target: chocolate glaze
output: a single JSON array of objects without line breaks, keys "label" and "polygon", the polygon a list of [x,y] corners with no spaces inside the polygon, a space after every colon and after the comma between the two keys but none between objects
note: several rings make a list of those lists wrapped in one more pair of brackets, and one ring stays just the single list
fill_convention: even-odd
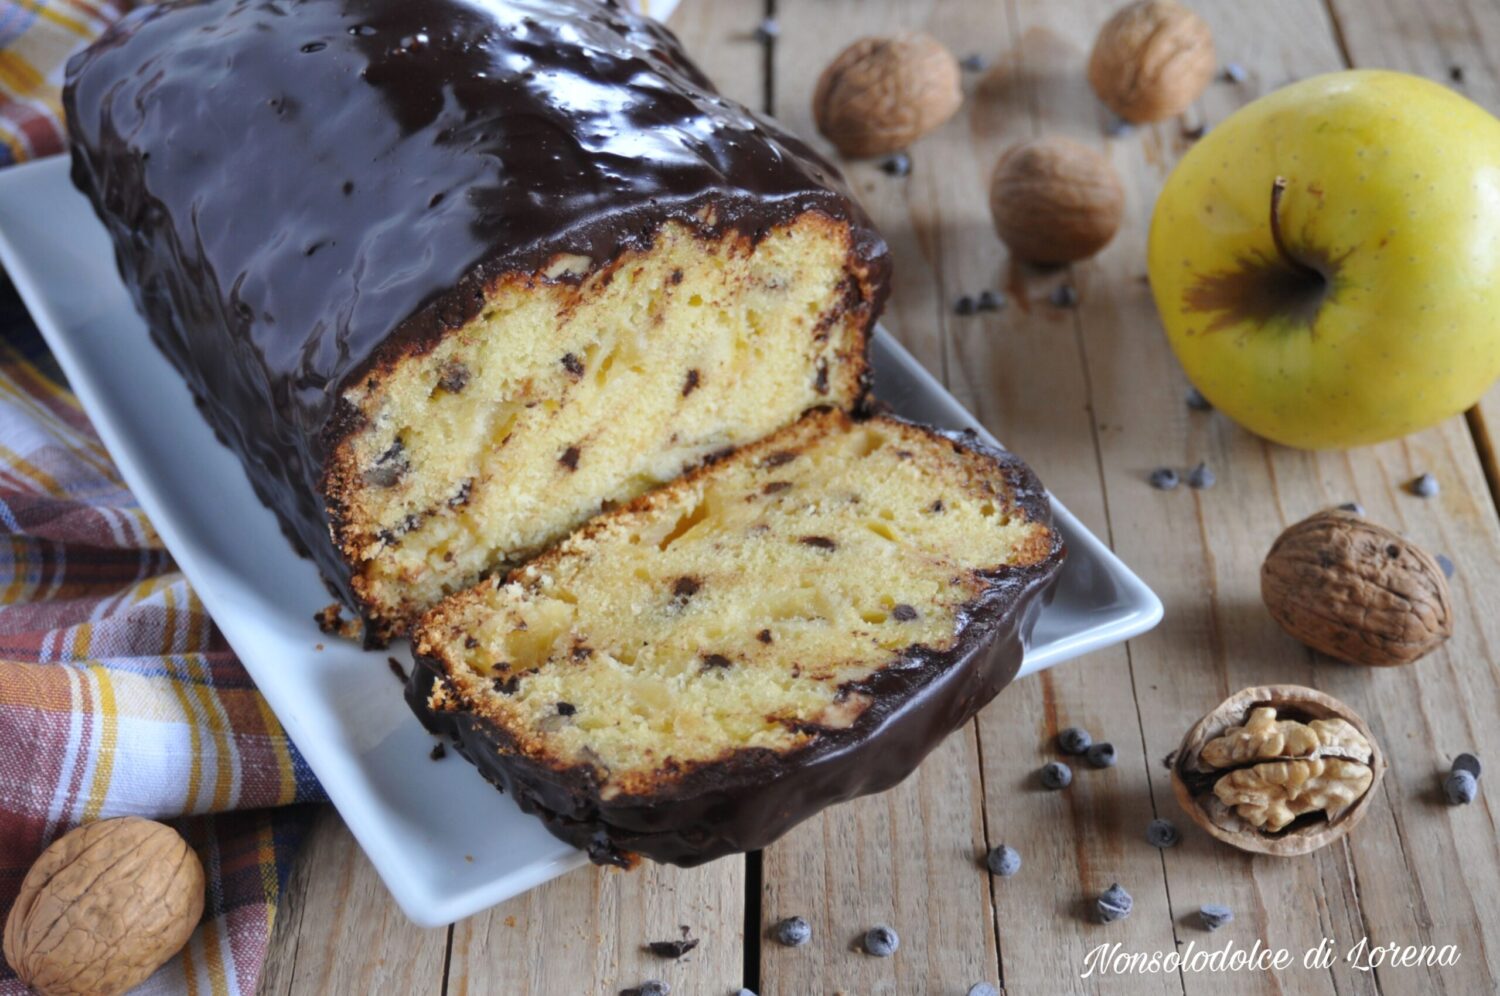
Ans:
[{"label": "chocolate glaze", "polygon": [[677,219],[708,237],[732,229],[753,238],[805,211],[820,211],[853,226],[854,259],[873,273],[872,323],[888,280],[887,250],[830,165],[801,142],[716,93],[665,28],[599,0],[206,0],[139,7],[69,63],[64,94],[76,185],[89,196],[113,239],[119,268],[156,341],[184,376],[219,437],[240,456],[256,492],[346,603],[357,607],[346,564],[331,540],[324,476],[328,455],[356,421],[339,399],[344,386],[403,353],[422,349],[476,313],[484,286],[502,272],[534,273],[557,253],[586,254],[598,268],[628,249],[648,247],[662,223]]},{"label": "chocolate glaze", "polygon": [[[580,766],[557,771],[512,750],[502,730],[471,711],[432,710],[427,703],[435,686],[444,680],[441,661],[420,655],[408,686],[407,700],[431,732],[451,737],[458,751],[477,766],[484,777],[511,795],[524,811],[537,815],[554,835],[584,850],[595,863],[629,865],[634,854],[689,867],[727,854],[764,848],[801,821],[832,804],[887,789],[905,778],[948,734],[961,727],[1015,677],[1037,615],[1050,598],[1066,552],[1054,527],[1052,548],[1045,558],[1030,566],[1004,568],[988,575],[992,586],[960,611],[956,641],[949,651],[910,647],[902,660],[847,688],[871,695],[872,704],[848,729],[822,730],[810,744],[788,755],[765,750],[737,752],[724,761],[697,765],[664,792],[647,797],[627,796],[601,801],[592,767]],[[942,433],[946,438],[995,460],[1017,504],[1030,520],[1051,524],[1050,501],[1032,471],[1012,454],[983,445],[972,433]]]}]

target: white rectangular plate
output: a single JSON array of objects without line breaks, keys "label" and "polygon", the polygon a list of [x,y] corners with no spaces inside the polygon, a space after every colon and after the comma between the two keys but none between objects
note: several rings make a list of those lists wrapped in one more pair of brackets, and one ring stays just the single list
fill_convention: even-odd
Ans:
[{"label": "white rectangular plate", "polygon": [[[107,236],[85,199],[71,186],[64,158],[0,170],[0,258],[131,489],[404,911],[418,925],[438,926],[483,910],[583,863],[582,854],[556,840],[463,762],[434,764],[427,756],[433,742],[409,711],[382,652],[368,652],[318,631],[312,614],[330,600],[312,565],[292,552],[271,512],[256,500],[236,458],[216,441],[180,378],[153,345],[119,278]],[[1139,634],[1155,625],[1163,612],[1158,598],[1061,505],[1053,507],[1070,552],[1054,600],[1040,617],[1022,675]],[[892,337],[881,332],[872,349],[879,394],[904,416],[950,428],[978,424]],[[404,646],[393,651],[410,661]]]}]

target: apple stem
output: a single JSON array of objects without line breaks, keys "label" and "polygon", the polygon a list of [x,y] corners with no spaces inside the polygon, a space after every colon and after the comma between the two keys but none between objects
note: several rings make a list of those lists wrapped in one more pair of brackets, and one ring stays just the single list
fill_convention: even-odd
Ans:
[{"label": "apple stem", "polygon": [[1277,252],[1291,268],[1316,276],[1320,279],[1324,279],[1322,272],[1298,259],[1288,248],[1284,240],[1279,219],[1279,210],[1282,198],[1288,183],[1285,177],[1277,176],[1273,182],[1270,201],[1270,224],[1273,241]]}]

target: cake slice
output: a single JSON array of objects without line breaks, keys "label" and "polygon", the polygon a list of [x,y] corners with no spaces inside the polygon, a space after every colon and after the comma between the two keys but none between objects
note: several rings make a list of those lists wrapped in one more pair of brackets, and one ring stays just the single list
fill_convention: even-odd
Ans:
[{"label": "cake slice", "polygon": [[600,0],[308,0],[293,3],[181,0],[133,9],[69,64],[64,97],[76,185],[89,197],[112,239],[122,276],[157,343],[180,371],[218,435],[240,456],[253,487],[344,602],[363,616],[373,643],[399,634],[438,599],[537,554],[608,504],[629,500],[718,452],[773,432],[813,406],[857,407],[865,391],[865,339],[888,289],[887,250],[830,165],[800,141],[716,92],[664,27]]},{"label": "cake slice", "polygon": [[884,416],[858,421],[837,410],[823,410],[596,519],[525,566],[453,596],[427,614],[413,633],[418,664],[407,697],[432,730],[452,735],[462,753],[560,837],[588,850],[594,861],[624,863],[632,853],[684,865],[763,846],[829,803],[887,788],[906,776],[937,743],[989,701],[1017,672],[1033,618],[1049,592],[1064,555],[1044,491],[1023,463],[966,435],[943,433]]}]

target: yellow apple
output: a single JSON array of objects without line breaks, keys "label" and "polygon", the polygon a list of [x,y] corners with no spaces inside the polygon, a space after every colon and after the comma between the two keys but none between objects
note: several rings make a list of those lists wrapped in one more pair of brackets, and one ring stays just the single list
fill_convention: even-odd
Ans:
[{"label": "yellow apple", "polygon": [[1280,443],[1305,448],[1349,447],[1394,438],[1434,424],[1472,405],[1500,375],[1500,121],[1474,103],[1431,81],[1390,71],[1346,71],[1310,78],[1269,94],[1239,110],[1211,131],[1186,154],[1164,185],[1152,219],[1148,256],[1150,282],[1168,337],[1191,382],[1220,410],[1252,431]]}]

